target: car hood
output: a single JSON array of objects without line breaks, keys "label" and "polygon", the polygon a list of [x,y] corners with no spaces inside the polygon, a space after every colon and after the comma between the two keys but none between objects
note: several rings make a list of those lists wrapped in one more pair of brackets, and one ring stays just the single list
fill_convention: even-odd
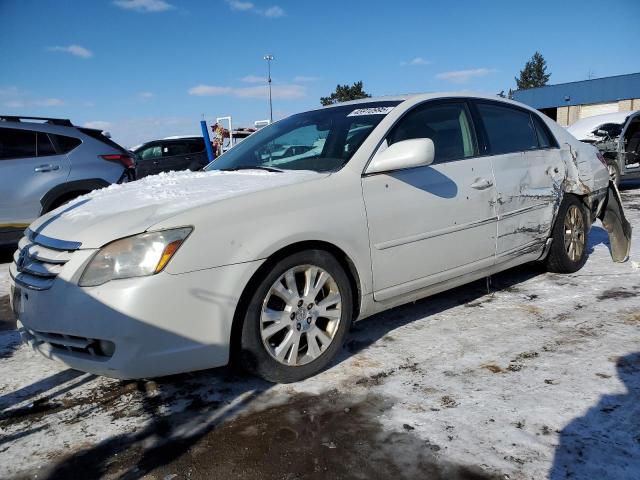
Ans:
[{"label": "car hood", "polygon": [[163,173],[126,184],[115,184],[80,197],[36,220],[29,228],[34,234],[65,241],[82,243],[80,248],[98,248],[113,240],[145,231],[155,224],[193,208],[260,191],[325,177],[329,174],[306,171],[269,172],[257,170],[246,170],[235,172],[209,171],[205,172],[175,172]]}]

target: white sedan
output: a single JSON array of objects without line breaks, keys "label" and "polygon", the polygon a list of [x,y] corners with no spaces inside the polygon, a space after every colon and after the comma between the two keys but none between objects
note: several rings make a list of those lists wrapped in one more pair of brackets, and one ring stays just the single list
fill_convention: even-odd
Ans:
[{"label": "white sedan", "polygon": [[[579,142],[558,125],[524,105],[498,98],[465,94],[427,94],[356,101],[294,115],[256,132],[202,171],[162,174],[125,185],[115,185],[79,198],[32,223],[21,242],[12,267],[12,303],[23,339],[46,357],[58,359],[75,369],[121,378],[152,377],[225,365],[234,357],[249,370],[271,381],[292,382],[320,372],[337,356],[351,323],[373,314],[495,273],[526,262],[541,261],[554,272],[576,272],[587,260],[587,237],[592,221],[600,216],[611,237],[614,260],[625,261],[631,236],[615,188],[609,186],[607,170],[594,147]],[[261,155],[270,145],[309,145],[309,152],[272,162]]]}]

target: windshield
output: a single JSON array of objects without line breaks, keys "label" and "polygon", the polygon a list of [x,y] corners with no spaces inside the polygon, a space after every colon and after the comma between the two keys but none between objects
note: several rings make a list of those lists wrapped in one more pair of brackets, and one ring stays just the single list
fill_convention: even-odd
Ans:
[{"label": "windshield", "polygon": [[399,101],[381,101],[348,105],[306,112],[294,115],[264,128],[253,134],[208,165],[204,170],[232,170],[252,168],[275,170],[310,170],[320,172],[334,171],[343,167],[350,159],[371,132],[392,109],[400,103]]}]

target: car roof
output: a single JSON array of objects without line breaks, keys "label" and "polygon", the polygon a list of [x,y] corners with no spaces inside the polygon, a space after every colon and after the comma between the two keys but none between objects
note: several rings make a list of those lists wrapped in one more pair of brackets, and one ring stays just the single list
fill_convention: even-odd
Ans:
[{"label": "car roof", "polygon": [[188,139],[203,139],[202,135],[198,135],[194,134],[195,135],[177,135],[165,137],[160,140],[167,140]]},{"label": "car roof", "polygon": [[413,93],[406,94],[386,96],[371,97],[339,103],[323,107],[321,108],[333,108],[348,105],[354,105],[371,103],[389,101],[403,102],[408,101],[412,103],[435,99],[454,98],[467,98],[491,100],[499,101],[531,109],[529,106],[513,100],[493,94],[489,94],[480,92],[464,91],[445,91],[441,92]]}]

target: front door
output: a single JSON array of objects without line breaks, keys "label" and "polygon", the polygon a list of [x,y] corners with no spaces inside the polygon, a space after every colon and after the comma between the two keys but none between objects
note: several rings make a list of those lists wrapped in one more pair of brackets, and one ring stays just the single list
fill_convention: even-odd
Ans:
[{"label": "front door", "polygon": [[162,153],[162,147],[160,143],[153,143],[144,146],[140,150],[136,150],[137,159],[136,160],[136,176],[138,179],[143,177],[160,173],[161,169]]},{"label": "front door", "polygon": [[467,102],[458,100],[452,101],[428,102],[412,109],[392,130],[381,148],[398,141],[414,138],[431,138],[435,146],[435,159],[433,165],[364,176],[362,182],[370,235],[375,299],[380,301],[434,284],[494,264],[496,225],[494,180],[489,157],[478,157],[476,138]]},{"label": "front door", "polygon": [[528,111],[501,103],[486,101],[476,101],[477,109],[486,137],[488,151],[492,154],[493,169],[495,173],[497,197],[498,233],[496,254],[498,260],[513,255],[517,255],[528,249],[534,252],[541,247],[550,235],[555,208],[560,197],[561,188],[560,184],[565,175],[565,167],[558,146],[540,118]]},{"label": "front door", "polygon": [[51,189],[66,182],[70,169],[70,162],[65,154],[57,154],[48,134],[24,129],[0,128],[0,230],[23,229],[42,213],[41,199]]}]

